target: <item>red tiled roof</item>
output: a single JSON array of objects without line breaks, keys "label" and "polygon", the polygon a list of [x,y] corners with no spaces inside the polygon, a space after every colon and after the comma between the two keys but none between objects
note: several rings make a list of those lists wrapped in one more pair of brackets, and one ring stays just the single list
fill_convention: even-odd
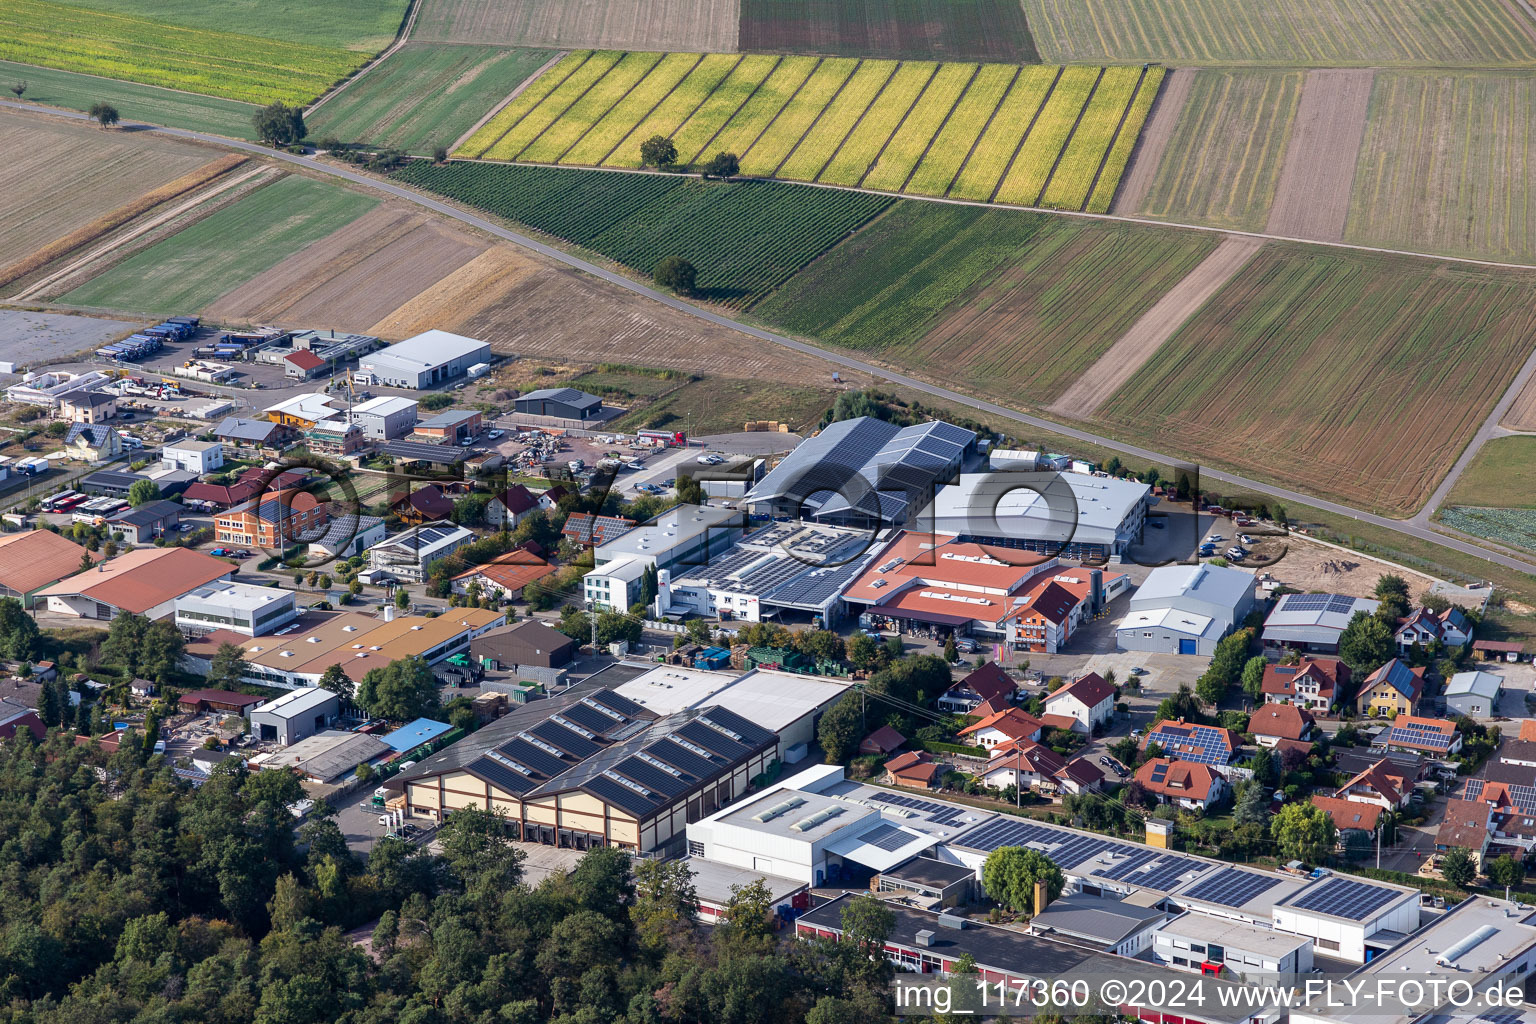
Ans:
[{"label": "red tiled roof", "polygon": [[1389,772],[1388,767],[1391,763],[1384,759],[1359,773],[1336,792],[1335,796],[1347,799],[1347,791],[1357,785],[1365,785],[1370,787],[1394,804],[1401,804],[1407,783],[1403,777]]},{"label": "red tiled roof", "polygon": [[1518,739],[1524,741],[1536,741],[1536,719],[1526,719],[1521,721]]},{"label": "red tiled roof", "polygon": [[1312,804],[1328,813],[1337,829],[1357,829],[1367,831],[1374,831],[1384,810],[1380,805],[1365,803],[1321,795],[1312,795],[1311,800]]},{"label": "red tiled roof", "polygon": [[932,757],[924,751],[909,751],[900,754],[886,762],[884,766],[887,771],[898,773],[911,768],[917,765],[931,763]]},{"label": "red tiled roof", "polygon": [[887,753],[897,749],[905,743],[905,738],[895,729],[889,725],[885,725],[871,733],[862,740],[859,747],[861,752],[870,753]]},{"label": "red tiled roof", "polygon": [[983,718],[1000,713],[1011,706],[1007,701],[1000,698],[995,698],[983,702],[966,712],[966,716],[972,718]]},{"label": "red tiled roof", "polygon": [[207,583],[232,575],[235,570],[230,563],[187,548],[143,548],[123,554],[99,564],[97,569],[52,585],[40,593],[63,596],[78,594],[121,610],[141,614]]},{"label": "red tiled roof", "polygon": [[459,574],[453,578],[457,580],[480,576],[510,591],[520,590],[530,583],[555,573],[555,567],[536,555],[522,549],[515,549],[497,556],[489,562],[474,567]]},{"label": "red tiled roof", "polygon": [[960,730],[957,735],[963,736],[993,728],[1016,740],[1029,738],[1039,731],[1043,724],[1040,720],[1017,708],[1008,708]]},{"label": "red tiled roof", "polygon": [[1054,774],[1059,778],[1067,778],[1083,786],[1090,786],[1103,780],[1104,772],[1084,756],[1069,762]]},{"label": "red tiled roof", "polygon": [[1068,730],[1072,730],[1080,724],[1078,720],[1072,716],[1057,714],[1047,713],[1041,716],[1040,720],[1046,727]]},{"label": "red tiled roof", "polygon": [[984,701],[1011,696],[1018,686],[998,662],[990,662],[970,672],[962,679],[957,689],[969,689]]},{"label": "red tiled roof", "polygon": [[1297,695],[1296,684],[1298,680],[1310,677],[1318,683],[1320,697],[1331,701],[1340,683],[1349,683],[1350,673],[1348,666],[1338,659],[1307,659],[1302,660],[1298,665],[1286,666],[1273,664],[1266,666],[1263,678],[1262,689],[1263,693],[1287,697]]},{"label": "red tiled roof", "polygon": [[[20,594],[25,594],[75,573],[80,568],[87,549],[47,529],[0,536],[0,586]],[[102,555],[90,554],[92,560],[99,560]]]},{"label": "red tiled roof", "polygon": [[1309,732],[1315,721],[1310,712],[1286,703],[1261,705],[1250,717],[1249,731],[1256,735],[1298,740]]},{"label": "red tiled roof", "polygon": [[1095,707],[1107,698],[1112,697],[1115,691],[1114,686],[1096,673],[1088,673],[1063,686],[1045,698],[1045,703],[1048,707],[1052,701],[1066,694],[1072,695],[1089,708]]},{"label": "red tiled roof", "polygon": [[299,350],[284,357],[285,361],[305,371],[312,370],[324,365],[326,361],[309,350]]},{"label": "red tiled roof", "polygon": [[[1207,764],[1162,758],[1156,758],[1146,762],[1136,771],[1135,780],[1150,792],[1172,797],[1203,801],[1207,799],[1216,780],[1224,778],[1216,769]],[[1165,767],[1165,774],[1161,782],[1152,782],[1153,772],[1160,766]]]},{"label": "red tiled roof", "polygon": [[1487,805],[1475,800],[1449,799],[1446,803],[1443,819],[1436,836],[1436,846],[1460,847],[1479,852],[1483,850],[1489,837],[1488,826],[1490,811]]}]

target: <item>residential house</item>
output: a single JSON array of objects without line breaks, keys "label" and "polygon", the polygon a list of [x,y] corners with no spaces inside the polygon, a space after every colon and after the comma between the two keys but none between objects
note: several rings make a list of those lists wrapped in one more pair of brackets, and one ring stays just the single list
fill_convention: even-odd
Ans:
[{"label": "residential house", "polygon": [[223,467],[224,463],[223,443],[219,441],[201,441],[193,439],[187,439],[166,444],[161,448],[160,459],[162,463],[191,472],[199,476],[214,472]]},{"label": "residential house", "polygon": [[972,671],[937,699],[936,704],[941,711],[963,714],[971,712],[981,704],[999,699],[1006,705],[1017,690],[1017,684],[999,663],[991,662]]},{"label": "residential house", "polygon": [[1399,715],[1386,730],[1373,741],[1373,747],[1410,751],[1432,757],[1446,757],[1459,751],[1462,745],[1462,739],[1454,722],[1448,720],[1408,715]]},{"label": "residential house", "polygon": [[1387,810],[1396,811],[1409,805],[1414,787],[1402,776],[1394,773],[1389,762],[1381,761],[1356,775],[1334,794],[1339,799],[1378,805]]},{"label": "residential house", "polygon": [[340,410],[331,404],[333,399],[322,393],[302,393],[279,402],[264,410],[264,414],[270,421],[299,431],[308,430],[318,422],[335,417]]},{"label": "residential house", "polygon": [[318,421],[303,433],[307,447],[316,454],[335,456],[349,456],[361,451],[368,445],[368,440],[362,428],[339,416]]},{"label": "residential house", "polygon": [[1373,835],[1385,810],[1381,805],[1314,794],[1310,799],[1312,804],[1329,815],[1342,842],[1344,832],[1355,831]]},{"label": "residential house", "polygon": [[107,529],[112,532],[121,532],[128,543],[135,545],[149,544],[177,527],[182,507],[179,503],[164,499],[147,502],[141,505],[109,516],[106,521]]},{"label": "residential house", "polygon": [[1260,746],[1273,748],[1282,740],[1306,741],[1313,733],[1315,720],[1310,712],[1287,703],[1261,705],[1250,717],[1248,729]]},{"label": "residential house", "polygon": [[1369,675],[1362,684],[1357,700],[1359,713],[1381,716],[1413,713],[1422,694],[1424,682],[1424,667],[1412,668],[1404,661],[1394,658]]},{"label": "residential house", "polygon": [[1064,716],[1073,719],[1072,731],[1091,734],[1095,728],[1109,722],[1114,713],[1115,687],[1095,672],[1079,677],[1044,697],[1044,709],[1048,714]]},{"label": "residential house", "polygon": [[466,594],[471,582],[478,582],[481,596],[498,596],[506,600],[520,599],[524,589],[528,584],[552,575],[558,570],[549,562],[525,550],[515,549],[499,555],[488,561],[458,574],[452,580],[453,593]]},{"label": "residential house", "polygon": [[1186,810],[1205,810],[1222,801],[1231,790],[1223,774],[1210,764],[1160,757],[1149,760],[1139,767],[1134,778],[1142,788],[1169,803]]},{"label": "residential house", "polygon": [[114,395],[99,391],[80,391],[61,398],[58,407],[58,415],[64,421],[80,424],[101,424],[117,415],[118,411],[117,399]]},{"label": "residential house", "polygon": [[1437,641],[1450,649],[1459,649],[1472,640],[1473,626],[1463,610],[1456,606],[1452,606],[1439,613],[1420,607],[1398,622],[1394,635],[1399,652],[1406,656],[1417,646],[1423,648]]},{"label": "residential house", "polygon": [[1105,773],[1086,756],[1068,762],[1054,774],[1059,791],[1065,794],[1080,795],[1084,793],[1101,791]]},{"label": "residential house", "polygon": [[1463,799],[1448,799],[1446,805],[1444,816],[1436,835],[1436,850],[1444,852],[1455,846],[1466,849],[1472,856],[1474,862],[1481,871],[1491,840],[1491,809],[1487,804],[1477,800]]},{"label": "residential house", "polygon": [[1268,664],[1265,668],[1262,685],[1265,703],[1289,703],[1321,715],[1328,714],[1343,690],[1347,689],[1351,678],[1349,666],[1340,660],[1305,657],[1296,665]]},{"label": "residential house", "polygon": [[220,543],[263,547],[273,549],[284,548],[311,534],[317,535],[327,522],[328,504],[303,491],[243,503],[215,516],[216,540]]},{"label": "residential house", "polygon": [[1038,743],[1044,723],[1018,708],[1008,708],[962,729],[956,734],[972,744],[989,750],[1002,744],[1023,741]]},{"label": "residential house", "polygon": [[934,788],[940,779],[943,766],[933,761],[931,755],[924,751],[910,751],[901,754],[889,761],[884,766],[892,784],[905,788],[926,789]]},{"label": "residential house", "polygon": [[413,525],[449,519],[454,509],[454,503],[435,484],[426,484],[399,494],[392,500],[391,509],[402,523]]},{"label": "residential house", "polygon": [[18,731],[25,730],[30,733],[35,740],[42,741],[46,735],[46,727],[37,713],[31,708],[10,699],[0,699],[0,740],[12,740]]},{"label": "residential house", "polygon": [[889,725],[885,725],[866,736],[860,743],[858,749],[859,755],[889,755],[905,744],[906,740],[896,729]]},{"label": "residential house", "polygon": [[599,516],[583,512],[573,512],[566,519],[562,528],[562,536],[573,543],[584,547],[604,544],[632,530],[637,524],[636,520],[621,517]]},{"label": "residential house", "polygon": [[993,756],[980,774],[980,780],[988,787],[1002,790],[1014,785],[1021,789],[1055,791],[1058,785],[1057,776],[1066,766],[1065,760],[1053,751],[1037,743],[1019,743],[1000,756]]},{"label": "residential house", "polygon": [[259,456],[273,456],[281,453],[296,435],[296,431],[286,425],[267,419],[256,420],[239,417],[227,417],[214,429],[215,437],[227,447],[240,454]]},{"label": "residential house", "polygon": [[1155,743],[1164,754],[1178,760],[1214,765],[1224,765],[1230,763],[1241,747],[1240,738],[1231,730],[1215,726],[1187,724],[1181,719],[1176,722],[1165,720],[1150,728],[1140,744],[1144,750]]},{"label": "residential house", "polygon": [[1503,677],[1497,674],[1479,670],[1456,673],[1448,680],[1444,690],[1444,697],[1447,711],[1464,715],[1487,717],[1496,714],[1502,691]]},{"label": "residential house", "polygon": [[540,510],[541,506],[536,496],[523,484],[513,484],[488,502],[485,515],[488,522],[496,527],[514,528],[535,511]]},{"label": "residential house", "polygon": [[113,459],[121,455],[123,450],[121,436],[115,428],[100,424],[74,423],[69,428],[64,439],[64,447],[67,454],[86,461],[97,462]]}]

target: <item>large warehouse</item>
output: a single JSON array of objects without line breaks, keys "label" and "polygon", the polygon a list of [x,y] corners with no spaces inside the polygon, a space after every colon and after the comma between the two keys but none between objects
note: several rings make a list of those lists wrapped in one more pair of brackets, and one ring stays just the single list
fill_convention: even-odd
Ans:
[{"label": "large warehouse", "polygon": [[544,416],[575,420],[601,419],[603,412],[602,401],[600,397],[571,388],[549,388],[530,392],[514,399],[514,409],[517,414]]},{"label": "large warehouse", "polygon": [[1121,562],[1128,549],[1140,539],[1145,526],[1147,510],[1154,501],[1148,484],[1078,473],[1010,471],[962,475],[957,483],[942,488],[916,522],[922,529],[994,548],[1005,548],[1090,561]]},{"label": "large warehouse", "polygon": [[434,329],[361,358],[357,377],[360,383],[412,389],[425,389],[465,374],[473,365],[491,362],[491,348],[488,343]]},{"label": "large warehouse", "polygon": [[1129,614],[1117,625],[1116,642],[1120,650],[1211,656],[1218,642],[1249,614],[1255,603],[1255,578],[1251,573],[1230,567],[1202,564],[1162,566],[1154,569],[1130,599]]}]

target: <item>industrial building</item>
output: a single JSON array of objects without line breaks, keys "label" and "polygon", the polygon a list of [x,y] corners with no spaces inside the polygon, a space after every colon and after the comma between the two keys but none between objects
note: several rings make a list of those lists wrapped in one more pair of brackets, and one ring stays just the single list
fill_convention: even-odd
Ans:
[{"label": "industrial building", "polygon": [[326,729],[340,715],[340,698],[334,692],[316,687],[304,687],[290,692],[252,709],[249,714],[252,735],[259,740],[289,746]]},{"label": "industrial building", "polygon": [[603,418],[603,405],[600,397],[571,388],[552,388],[533,391],[514,399],[514,409],[517,414],[583,421]]},{"label": "industrial building", "polygon": [[480,410],[450,409],[417,423],[410,439],[431,444],[463,444],[478,435],[483,428],[483,418]]},{"label": "industrial building", "polygon": [[504,672],[551,688],[562,683],[574,662],[578,644],[564,634],[541,620],[531,618],[519,623],[485,632],[473,640],[470,646],[471,656],[485,669]]},{"label": "industrial building", "polygon": [[425,581],[434,563],[451,555],[460,548],[473,541],[475,537],[472,531],[448,522],[439,522],[416,526],[370,548],[368,552],[370,569],[386,572],[398,578],[418,582]]},{"label": "industrial building", "polygon": [[[32,608],[36,592],[80,571],[87,549],[47,529],[8,534],[0,534],[0,597],[18,598],[25,608]],[[94,561],[101,556],[91,554]]]},{"label": "industrial building", "polygon": [[638,600],[641,580],[650,567],[676,575],[691,568],[705,566],[734,545],[744,534],[745,516],[730,509],[683,504],[669,510],[594,549],[594,569],[584,576],[584,594],[587,602],[599,608],[626,610]]},{"label": "industrial building", "polygon": [[418,410],[418,401],[402,397],[377,397],[351,407],[350,414],[352,421],[362,429],[365,437],[379,441],[389,441],[409,435],[417,424]]},{"label": "industrial building", "polygon": [[273,633],[299,615],[294,592],[271,586],[263,586],[223,580],[197,588],[175,600],[175,624],[187,632],[210,632],[216,629],[225,629],[251,637]]},{"label": "industrial building", "polygon": [[1503,677],[1487,671],[1475,670],[1455,673],[1446,684],[1443,694],[1448,712],[1479,717],[1486,717],[1496,714],[1503,687]]},{"label": "industrial building", "polygon": [[124,541],[133,545],[149,544],[177,527],[184,507],[179,503],[164,499],[159,499],[107,516],[106,527],[112,533],[122,532]]},{"label": "industrial building", "polygon": [[163,445],[160,455],[160,461],[199,476],[214,472],[223,467],[224,463],[223,443],[219,441],[201,441],[193,439],[187,439]]},{"label": "industrial building", "polygon": [[1132,545],[1141,540],[1149,507],[1156,501],[1148,484],[1086,474],[1012,471],[962,474],[956,483],[940,488],[915,522],[924,531],[986,546],[1001,558],[1001,549],[1014,549],[1037,557],[1019,556],[1020,564],[1056,556],[1094,562],[1120,563]]},{"label": "industrial building", "polygon": [[1203,914],[1186,912],[1158,927],[1152,937],[1151,958],[1154,962],[1195,973],[1240,977],[1262,976],[1285,983],[1310,973],[1313,967],[1313,942],[1307,938],[1247,923],[1210,917]]},{"label": "industrial building", "polygon": [[804,441],[788,454],[750,490],[745,500],[754,513],[864,528],[898,526],[931,502],[938,487],[960,473],[976,456],[976,433],[939,420],[904,428],[867,416],[832,423],[815,436]]},{"label": "industrial building", "polygon": [[1168,913],[1157,907],[1142,906],[1132,902],[1083,893],[1065,894],[1036,914],[1029,922],[1029,934],[1057,937],[1069,941],[1097,946],[1121,956],[1135,957],[1150,947],[1156,930],[1168,920]]},{"label": "industrial building", "polygon": [[491,347],[488,343],[434,329],[361,357],[359,361],[359,371],[353,376],[358,383],[390,386],[407,389],[423,390],[464,375],[474,366],[492,361]]},{"label": "industrial building", "polygon": [[1214,654],[1217,643],[1247,617],[1255,602],[1255,578],[1250,572],[1228,567],[1203,564],[1162,566],[1154,569],[1130,599],[1129,612],[1116,628],[1116,643],[1119,650],[1187,654],[1207,656]]},{"label": "industrial building", "polygon": [[69,577],[35,592],[34,603],[41,598],[47,611],[94,620],[109,620],[122,612],[130,612],[156,619],[172,614],[176,599],[204,585],[232,576],[236,570],[230,563],[187,548],[149,547],[134,550],[98,563],[93,570]]},{"label": "industrial building", "polygon": [[1309,593],[1282,595],[1264,622],[1262,637],[1265,647],[1291,649],[1303,652],[1334,654],[1338,651],[1339,636],[1356,613],[1375,614],[1381,605],[1379,601],[1342,595]]}]

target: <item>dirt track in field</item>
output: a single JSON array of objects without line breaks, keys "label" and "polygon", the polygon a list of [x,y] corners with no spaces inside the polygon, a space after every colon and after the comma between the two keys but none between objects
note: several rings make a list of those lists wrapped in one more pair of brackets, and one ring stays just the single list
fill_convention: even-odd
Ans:
[{"label": "dirt track in field", "polygon": [[302,326],[320,322],[339,330],[364,331],[408,297],[457,270],[489,248],[489,243],[446,225],[437,219],[402,207],[383,206],[314,243],[213,302],[207,315],[231,322],[257,322],[285,326]]},{"label": "dirt track in field", "polygon": [[1195,76],[1194,69],[1180,68],[1168,75],[1137,143],[1111,212],[1118,214],[1135,213],[1139,211],[1153,183],[1165,152],[1188,98]]},{"label": "dirt track in field", "polygon": [[1228,237],[1198,266],[1168,292],[1083,374],[1068,389],[1050,408],[1054,412],[1076,418],[1086,418],[1130,379],[1183,324],[1218,290],[1237,273],[1262,246],[1262,240],[1246,237]]},{"label": "dirt track in field", "polygon": [[1271,234],[1328,241],[1342,241],[1351,196],[1354,174],[1365,129],[1374,72],[1367,70],[1313,70],[1307,76],[1266,230]]},{"label": "dirt track in field", "polygon": [[[649,302],[587,276],[548,265],[509,246],[490,249],[371,324],[365,332],[394,340],[436,327],[488,341],[499,354],[547,357],[570,363],[622,363],[683,370],[713,376],[791,384],[829,385],[834,365],[813,356],[759,343],[733,330],[705,323],[675,310]],[[843,370],[842,376],[857,385],[864,376]]]}]

